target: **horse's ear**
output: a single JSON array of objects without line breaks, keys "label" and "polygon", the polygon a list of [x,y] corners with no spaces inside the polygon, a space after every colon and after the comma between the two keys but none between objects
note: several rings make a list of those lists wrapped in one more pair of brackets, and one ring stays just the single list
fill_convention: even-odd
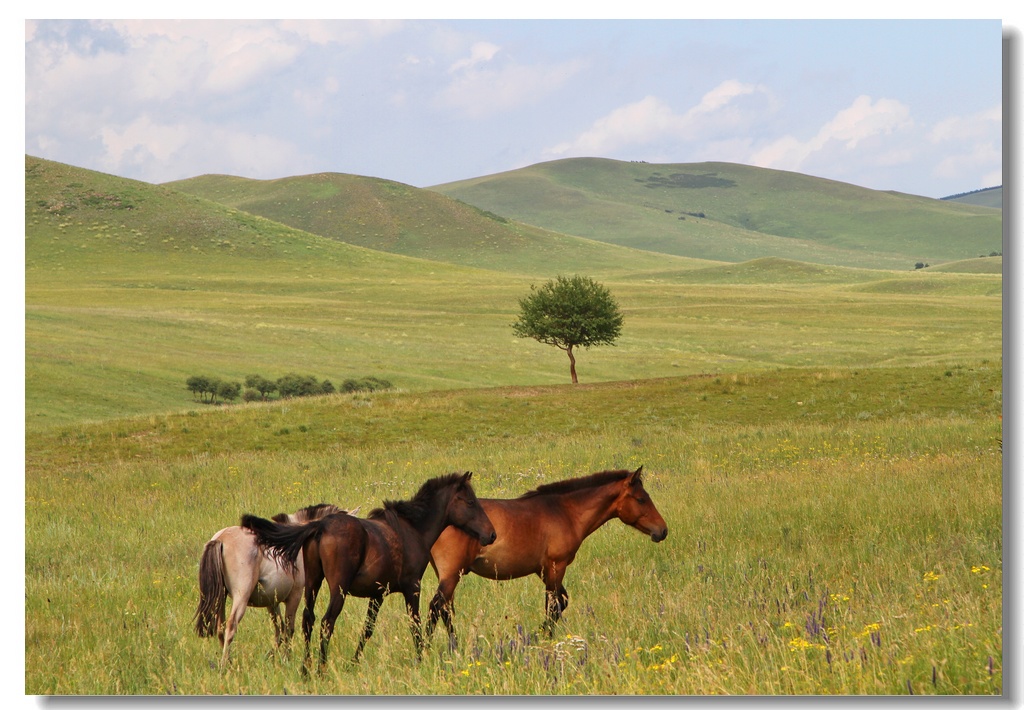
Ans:
[{"label": "horse's ear", "polygon": [[469,483],[470,480],[472,476],[472,472],[467,470],[464,474],[463,478],[463,482],[468,483]]},{"label": "horse's ear", "polygon": [[643,464],[630,475],[630,483],[633,484],[641,482],[642,478],[642,474]]}]

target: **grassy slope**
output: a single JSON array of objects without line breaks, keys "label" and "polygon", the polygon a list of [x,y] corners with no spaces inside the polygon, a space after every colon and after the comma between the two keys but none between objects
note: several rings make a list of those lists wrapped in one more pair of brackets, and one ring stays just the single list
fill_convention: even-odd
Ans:
[{"label": "grassy slope", "polygon": [[[340,241],[386,252],[503,271],[551,276],[583,270],[591,274],[628,269],[650,269],[666,262],[663,256],[560,234],[515,222],[454,200],[438,193],[387,180],[336,173],[329,173],[272,180],[255,180],[231,176],[207,175],[166,184],[171,188],[196,195],[312,233]],[[679,268],[704,264],[682,257],[670,260]]]},{"label": "grassy slope", "polygon": [[[510,335],[517,302],[534,278],[396,256],[343,244],[168,189],[30,159],[26,181],[26,418],[30,428],[193,407],[183,381],[195,373],[240,380],[253,372],[274,378],[294,370],[337,381],[375,374],[411,390],[564,382],[568,363],[560,351]],[[898,364],[968,356],[997,356],[1001,349],[1000,276],[826,269],[780,260],[763,260],[733,267],[620,273],[603,279],[622,305],[627,324],[617,346],[580,353],[580,374],[584,382],[634,379],[697,372],[735,371],[780,366]]]},{"label": "grassy slope", "polygon": [[550,229],[607,242],[706,259],[737,262],[764,256],[776,256],[810,262],[873,268],[911,268],[918,260],[933,263],[966,258],[1001,249],[1001,213],[990,209],[868,189],[798,174],[724,163],[668,164],[627,163],[602,159],[569,159],[536,165],[514,171],[436,186],[438,191],[490,211]]}]

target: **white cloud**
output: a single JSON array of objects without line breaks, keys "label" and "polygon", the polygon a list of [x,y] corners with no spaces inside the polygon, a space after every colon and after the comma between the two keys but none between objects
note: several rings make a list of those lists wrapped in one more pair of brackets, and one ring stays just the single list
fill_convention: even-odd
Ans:
[{"label": "white cloud", "polygon": [[988,140],[994,137],[998,137],[1002,127],[1002,104],[969,116],[956,116],[950,117],[936,124],[928,134],[928,139],[934,143],[969,140]]},{"label": "white cloud", "polygon": [[[965,145],[955,153],[945,155],[936,165],[932,172],[935,176],[943,178],[958,178],[965,175],[984,174],[989,171],[987,175],[983,180],[989,180],[987,186],[1001,184],[1001,169],[997,172],[990,169],[993,164],[1001,166],[1001,152],[999,146],[994,143],[986,143]],[[992,183],[991,178],[998,174],[999,178]]]},{"label": "white cloud", "polygon": [[[115,174],[143,173],[150,182],[163,182],[211,172],[233,174],[256,178],[280,177],[291,173],[291,167],[300,153],[292,142],[266,135],[254,135],[247,131],[207,125],[200,122],[178,123],[162,123],[146,115],[123,127],[102,129],[101,136],[105,150],[100,169]],[[181,174],[173,166],[190,165],[189,174]]]},{"label": "white cloud", "polygon": [[449,73],[454,73],[463,69],[469,68],[481,63],[491,61],[500,49],[497,45],[487,42],[477,42],[471,47],[470,56],[459,60],[452,64],[449,69]]},{"label": "white cloud", "polygon": [[185,126],[155,123],[149,116],[143,116],[121,129],[104,128],[99,132],[106,151],[105,158],[108,170],[113,171],[123,168],[126,163],[134,162],[140,159],[150,159],[166,162],[189,141],[190,132]]},{"label": "white cloud", "polygon": [[576,59],[554,65],[534,65],[528,66],[515,64],[493,68],[487,66],[476,68],[480,62],[465,65],[452,82],[437,95],[436,102],[441,107],[455,110],[471,118],[477,119],[535,102],[559,88],[584,67],[584,62]]},{"label": "white cloud", "polygon": [[[652,95],[618,108],[593,123],[591,127],[574,139],[549,148],[544,152],[550,156],[591,155],[613,154],[628,147],[651,146],[664,141],[683,142],[712,139],[727,127],[732,129],[750,122],[774,109],[774,99],[765,87],[728,79],[703,95],[697,104],[684,113],[677,113],[664,100]],[[763,100],[755,105],[744,104],[742,98],[755,96]]]},{"label": "white cloud", "polygon": [[821,153],[850,153],[866,141],[884,137],[913,128],[909,107],[891,98],[874,101],[868,96],[860,96],[847,108],[840,111],[809,140],[801,140],[793,136],[784,136],[755,151],[750,159],[751,164],[763,167],[798,171],[805,167],[809,160]]}]

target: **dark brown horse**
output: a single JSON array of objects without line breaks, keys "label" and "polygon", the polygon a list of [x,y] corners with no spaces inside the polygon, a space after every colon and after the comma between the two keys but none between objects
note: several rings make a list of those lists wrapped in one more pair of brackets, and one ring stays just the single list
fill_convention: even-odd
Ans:
[{"label": "dark brown horse", "polygon": [[489,545],[495,541],[495,530],[478,502],[470,482],[471,472],[450,474],[427,480],[413,498],[407,501],[387,501],[363,520],[341,512],[304,525],[282,525],[248,515],[242,517],[241,525],[253,531],[270,553],[294,560],[302,550],[306,574],[303,625],[308,665],[316,599],[323,580],[327,579],[330,599],[321,623],[319,665],[324,665],[331,636],[347,595],[369,598],[366,623],[353,660],[357,661],[365,644],[372,635],[377,615],[385,595],[399,591],[405,598],[417,659],[422,655],[423,641],[420,628],[419,605],[421,578],[429,562],[431,547],[445,528],[454,526],[479,545]]},{"label": "dark brown horse", "polygon": [[[248,606],[267,608],[273,621],[276,646],[293,636],[295,614],[304,589],[304,569],[301,559],[294,566],[265,555],[252,532],[236,525],[218,530],[205,545],[199,563],[199,602],[194,616],[196,633],[201,637],[218,636],[222,646],[221,666],[226,666],[231,645],[239,624]],[[302,523],[341,511],[337,506],[322,503],[304,508],[291,515],[282,513],[272,519],[278,522]],[[232,598],[230,614],[225,617],[225,605],[228,595]],[[279,608],[282,601],[285,605],[283,624]]]},{"label": "dark brown horse", "polygon": [[546,628],[550,634],[568,603],[568,594],[562,582],[566,571],[586,537],[610,520],[616,518],[650,536],[655,543],[667,537],[667,526],[642,485],[642,466],[635,471],[613,470],[543,485],[514,499],[479,499],[497,534],[497,541],[488,547],[453,527],[444,531],[431,548],[432,564],[440,583],[431,603],[426,635],[429,639],[439,616],[448,628],[450,647],[455,648],[456,640],[452,620],[454,590],[463,574],[472,572],[492,580],[508,580],[535,574],[544,582],[546,590]]}]

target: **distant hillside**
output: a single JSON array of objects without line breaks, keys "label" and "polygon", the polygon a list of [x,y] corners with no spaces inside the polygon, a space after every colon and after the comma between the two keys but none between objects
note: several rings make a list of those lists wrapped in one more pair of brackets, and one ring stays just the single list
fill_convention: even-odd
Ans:
[{"label": "distant hillside", "polygon": [[946,197],[941,199],[948,201],[987,207],[1002,209],[1002,186],[998,186],[974,191]]},{"label": "distant hillside", "polygon": [[737,262],[767,256],[854,267],[908,269],[919,261],[935,263],[966,258],[1001,249],[1001,214],[985,208],[889,192],[875,191],[806,175],[726,163],[652,164],[588,158],[553,161],[499,174],[435,186],[435,190],[494,213],[553,230],[622,245],[703,259]]},{"label": "distant hillside", "polygon": [[930,271],[936,271],[956,273],[993,274],[1001,274],[1003,266],[1002,256],[993,256],[989,257],[982,257],[947,263],[927,268]]},{"label": "distant hillside", "polygon": [[[340,242],[184,192],[25,156],[25,422],[29,431],[93,420],[178,411],[196,414],[206,406],[193,400],[185,386],[185,378],[201,373],[239,382],[252,373],[275,378],[294,371],[339,383],[350,377],[379,376],[412,391],[566,382],[566,362],[550,349],[511,333],[517,302],[542,273],[489,270],[393,254]],[[891,365],[992,356],[1001,353],[1001,273],[942,273],[933,268],[869,272],[771,257],[737,264],[698,262],[564,237],[581,255],[607,255],[621,258],[602,279],[622,305],[627,325],[618,346],[584,353],[585,381],[633,380],[670,375],[783,367]],[[293,427],[275,427],[270,434],[283,437],[316,430],[317,422],[296,420]],[[532,259],[527,248],[517,252],[520,266],[549,270],[558,260]],[[342,396],[337,406],[363,406]],[[197,451],[211,443],[196,439]]]},{"label": "distant hillside", "polygon": [[[390,253],[510,272],[552,275],[583,270],[591,274],[627,268],[645,269],[663,266],[665,257],[606,243],[570,236],[519,223],[432,191],[388,180],[337,173],[324,173],[271,180],[257,180],[221,175],[208,175],[167,183],[166,187],[192,194],[334,240]],[[707,265],[680,257],[674,264],[678,268]]]}]

